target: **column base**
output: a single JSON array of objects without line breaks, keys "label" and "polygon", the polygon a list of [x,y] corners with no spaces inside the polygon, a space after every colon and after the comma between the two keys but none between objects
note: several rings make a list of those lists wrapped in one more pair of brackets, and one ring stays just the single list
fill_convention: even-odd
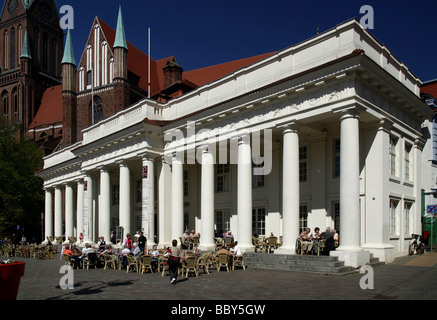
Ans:
[{"label": "column base", "polygon": [[242,252],[253,252],[254,248],[254,246],[252,245],[242,245],[238,244],[239,247]]},{"label": "column base", "polygon": [[381,245],[364,245],[363,248],[368,251],[373,255],[373,257],[377,258],[381,261],[387,263],[393,262],[395,260],[394,247],[390,244],[383,244]]},{"label": "column base", "polygon": [[285,247],[281,247],[279,248],[274,250],[274,254],[289,255],[295,255],[296,253],[295,248],[290,247],[290,248]]},{"label": "column base", "polygon": [[330,251],[330,256],[333,256],[338,257],[339,260],[344,262],[345,266],[350,266],[354,268],[358,268],[365,265],[370,263],[370,252],[362,250],[356,250],[338,249],[334,251]]},{"label": "column base", "polygon": [[207,244],[205,245],[199,245],[199,250],[201,250],[203,252],[214,251],[215,249],[215,245],[213,244]]}]

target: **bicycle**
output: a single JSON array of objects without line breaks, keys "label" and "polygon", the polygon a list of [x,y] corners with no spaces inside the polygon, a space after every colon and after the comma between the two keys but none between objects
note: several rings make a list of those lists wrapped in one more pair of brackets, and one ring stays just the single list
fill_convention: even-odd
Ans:
[{"label": "bicycle", "polygon": [[423,236],[416,234],[412,234],[413,239],[409,246],[409,255],[414,255],[414,253],[419,254],[423,254],[425,250],[425,244],[423,243],[424,239]]}]

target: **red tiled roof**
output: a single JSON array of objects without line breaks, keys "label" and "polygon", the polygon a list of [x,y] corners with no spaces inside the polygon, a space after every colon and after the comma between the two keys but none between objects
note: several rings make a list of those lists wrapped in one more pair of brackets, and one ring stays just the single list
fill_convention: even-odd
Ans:
[{"label": "red tiled roof", "polygon": [[220,64],[203,68],[185,72],[183,74],[183,78],[188,80],[200,86],[214,81],[232,73],[240,69],[250,65],[259,61],[274,54],[273,52],[265,54],[238,60]]},{"label": "red tiled roof", "polygon": [[37,127],[59,123],[63,122],[62,101],[62,94],[63,86],[59,85],[54,87],[49,88],[45,91],[42,99],[41,104],[35,117],[29,128],[33,129]]},{"label": "red tiled roof", "polygon": [[437,99],[437,80],[433,81],[423,84],[421,88],[421,93],[424,94],[428,94],[432,96]]}]

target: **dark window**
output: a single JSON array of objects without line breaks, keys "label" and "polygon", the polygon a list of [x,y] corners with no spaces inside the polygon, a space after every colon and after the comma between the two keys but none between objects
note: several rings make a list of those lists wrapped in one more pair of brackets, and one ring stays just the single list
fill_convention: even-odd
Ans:
[{"label": "dark window", "polygon": [[12,70],[15,66],[16,60],[16,47],[15,49],[16,44],[15,33],[15,29],[13,28],[11,29],[10,46],[10,67]]},{"label": "dark window", "polygon": [[103,105],[102,101],[100,97],[94,97],[94,105],[93,116],[94,120],[93,124],[95,124],[103,120]]}]

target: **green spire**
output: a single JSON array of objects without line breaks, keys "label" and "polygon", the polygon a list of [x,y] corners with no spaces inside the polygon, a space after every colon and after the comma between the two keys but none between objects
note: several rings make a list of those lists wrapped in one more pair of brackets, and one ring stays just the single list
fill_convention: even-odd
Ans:
[{"label": "green spire", "polygon": [[62,64],[72,64],[72,65],[76,66],[76,63],[74,55],[73,46],[71,36],[71,32],[69,28],[67,34],[66,42],[63,59],[62,60]]},{"label": "green spire", "polygon": [[32,6],[35,0],[22,0],[22,2],[26,10],[29,10],[31,6]]},{"label": "green spire", "polygon": [[20,58],[27,58],[32,59],[32,58],[29,46],[28,38],[28,34],[27,27],[25,32],[23,44],[21,55]]},{"label": "green spire", "polygon": [[121,5],[120,3],[119,10],[116,33],[114,45],[113,47],[115,48],[119,47],[128,50],[123,20],[122,13]]}]

